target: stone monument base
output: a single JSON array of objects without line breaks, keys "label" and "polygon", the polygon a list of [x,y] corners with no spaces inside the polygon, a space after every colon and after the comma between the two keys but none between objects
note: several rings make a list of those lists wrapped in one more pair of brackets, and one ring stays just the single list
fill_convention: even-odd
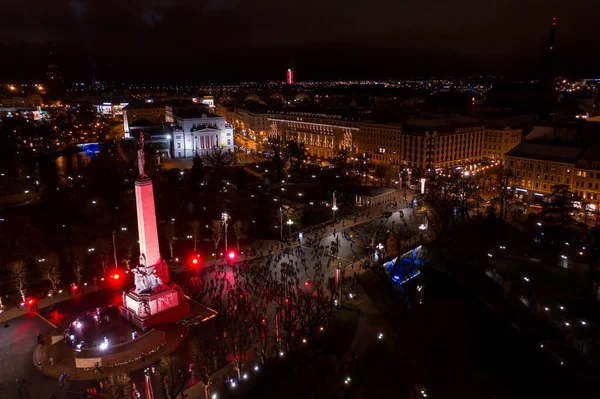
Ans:
[{"label": "stone monument base", "polygon": [[123,294],[123,306],[119,307],[120,315],[139,328],[147,328],[160,323],[173,323],[181,320],[190,314],[189,304],[184,300],[182,292],[170,286],[165,286],[163,290],[157,292],[146,294],[139,294],[132,290]]}]

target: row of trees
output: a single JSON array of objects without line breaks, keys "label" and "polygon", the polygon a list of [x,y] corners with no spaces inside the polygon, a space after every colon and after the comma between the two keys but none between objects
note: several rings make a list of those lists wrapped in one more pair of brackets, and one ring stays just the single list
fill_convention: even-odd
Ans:
[{"label": "row of trees", "polygon": [[[22,301],[25,301],[31,281],[37,282],[40,278],[49,284],[54,292],[57,292],[60,284],[65,274],[62,265],[66,264],[70,267],[74,281],[79,285],[82,283],[85,271],[88,267],[85,257],[85,251],[81,250],[72,250],[64,253],[64,264],[57,253],[53,252],[46,252],[30,262],[36,266],[33,269],[28,262],[21,260],[11,262],[8,266],[8,270],[12,287],[18,292]],[[101,255],[102,263],[103,273],[106,274],[109,262],[107,258]],[[37,271],[37,277],[32,279],[31,271]]]}]

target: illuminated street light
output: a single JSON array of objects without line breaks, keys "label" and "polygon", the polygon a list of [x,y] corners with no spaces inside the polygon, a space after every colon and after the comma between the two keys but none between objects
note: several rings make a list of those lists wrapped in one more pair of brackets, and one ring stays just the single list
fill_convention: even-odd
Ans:
[{"label": "illuminated street light", "polygon": [[289,235],[291,235],[291,227],[294,222],[290,219],[287,219],[289,220],[285,223],[288,225],[289,229]]}]

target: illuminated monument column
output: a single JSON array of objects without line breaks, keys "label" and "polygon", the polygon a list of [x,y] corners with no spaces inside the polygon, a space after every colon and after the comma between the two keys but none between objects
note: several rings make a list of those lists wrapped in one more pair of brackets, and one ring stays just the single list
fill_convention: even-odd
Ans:
[{"label": "illuminated monument column", "polygon": [[[138,227],[140,254],[144,254],[148,265],[155,265],[162,262],[159,246],[156,218],[154,202],[153,185],[151,179],[146,177],[136,179],[135,184],[135,191]],[[169,283],[168,272],[166,277],[161,276],[163,283]]]},{"label": "illuminated monument column", "polygon": [[160,254],[154,200],[152,180],[145,174],[144,165],[144,142],[143,133],[140,133],[140,148],[138,152],[138,160],[139,176],[135,182],[136,205],[140,252],[140,258],[139,265],[132,269],[135,279],[135,288],[123,293],[123,304],[120,308],[121,315],[134,324],[141,328],[161,323],[177,322],[190,313],[189,305],[185,300],[181,289],[175,284],[169,282],[168,266]]}]

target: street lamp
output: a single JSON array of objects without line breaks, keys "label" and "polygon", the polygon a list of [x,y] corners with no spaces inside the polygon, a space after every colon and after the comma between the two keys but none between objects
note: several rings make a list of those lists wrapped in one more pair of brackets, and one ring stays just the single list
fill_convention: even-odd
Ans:
[{"label": "street lamp", "polygon": [[225,251],[227,251],[227,246],[228,248],[227,241],[227,229],[230,218],[228,214],[224,212],[222,214],[221,212],[221,217],[222,223],[224,227],[224,235],[225,247]]},{"label": "street lamp", "polygon": [[287,219],[289,220],[285,223],[288,225],[289,229],[289,234],[291,237],[291,227],[293,223],[294,222],[290,219]]},{"label": "street lamp", "polygon": [[279,209],[280,222],[279,226],[280,232],[280,239],[283,240],[283,226],[282,228],[283,222],[283,209],[281,205]]},{"label": "street lamp", "polygon": [[335,227],[335,211],[338,209],[337,204],[336,193],[334,190],[333,195],[332,203],[333,219],[333,223]]}]

